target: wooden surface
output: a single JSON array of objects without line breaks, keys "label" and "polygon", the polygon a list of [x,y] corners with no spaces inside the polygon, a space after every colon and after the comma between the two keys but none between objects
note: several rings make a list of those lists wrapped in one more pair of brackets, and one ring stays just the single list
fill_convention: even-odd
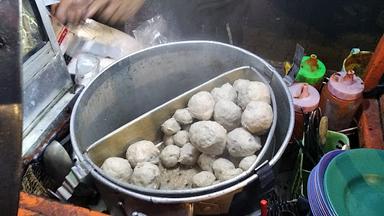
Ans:
[{"label": "wooden surface", "polygon": [[369,91],[375,88],[379,83],[380,79],[384,73],[384,35],[383,35],[380,40],[367,67],[367,70],[364,77],[363,78],[365,87],[365,91]]},{"label": "wooden surface", "polygon": [[364,99],[362,106],[362,113],[360,117],[359,124],[359,137],[360,147],[380,149],[384,149],[383,132],[382,128],[380,110],[378,101],[375,99]]},{"label": "wooden surface", "polygon": [[64,204],[43,198],[28,194],[21,191],[19,205],[18,216],[36,216],[34,215],[53,216],[59,215],[62,216],[106,216],[108,215],[98,212],[89,210],[85,208],[74,206],[75,205]]}]

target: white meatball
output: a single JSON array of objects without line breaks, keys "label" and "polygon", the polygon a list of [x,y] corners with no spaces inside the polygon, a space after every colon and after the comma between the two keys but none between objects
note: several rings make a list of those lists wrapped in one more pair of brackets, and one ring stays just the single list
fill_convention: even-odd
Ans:
[{"label": "white meatball", "polygon": [[197,149],[203,153],[211,155],[221,155],[225,149],[226,141],[226,132],[225,128],[218,123],[213,121],[201,121],[193,124],[192,125],[189,132],[190,137],[190,141]]},{"label": "white meatball", "polygon": [[235,169],[235,165],[230,161],[224,158],[219,158],[215,160],[212,165],[212,168],[217,179],[222,180],[224,176],[224,173],[229,170],[233,170]]},{"label": "white meatball", "polygon": [[223,181],[231,179],[239,175],[243,172],[243,170],[239,168],[235,168],[237,169],[224,170],[221,174],[222,175],[219,175],[218,179]]},{"label": "white meatball", "polygon": [[269,89],[268,85],[262,82],[254,81],[252,81],[248,87],[247,89],[248,93],[248,98],[249,96],[250,101],[262,101],[267,103],[270,104],[271,102],[270,87]]},{"label": "white meatball", "polygon": [[211,92],[212,95],[215,101],[216,102],[218,102],[220,100],[228,100],[234,102],[236,101],[237,95],[236,91],[232,86],[231,84],[227,83],[218,88],[214,88]]},{"label": "white meatball", "polygon": [[262,135],[266,133],[268,131],[271,126],[273,119],[273,114],[272,107],[267,103],[260,101],[251,101],[247,106],[242,115],[241,122],[242,126],[252,133],[256,134],[257,135]]},{"label": "white meatball", "polygon": [[196,148],[192,145],[189,143],[188,143],[181,147],[180,152],[179,162],[184,165],[191,166],[195,165],[200,153],[197,148]]},{"label": "white meatball", "polygon": [[149,162],[155,164],[159,163],[159,156],[160,152],[158,148],[151,142],[149,141],[143,140],[130,145],[127,150],[126,152],[126,156],[132,167],[135,167],[138,163],[143,162]]},{"label": "white meatball", "polygon": [[171,118],[167,120],[161,125],[161,129],[164,134],[169,136],[173,135],[182,129],[176,120],[177,119]]},{"label": "white meatball", "polygon": [[227,146],[228,152],[231,156],[236,157],[244,157],[252,155],[261,148],[260,139],[259,137],[255,137],[245,129],[243,128],[237,128],[227,134]]},{"label": "white meatball", "polygon": [[174,145],[174,143],[173,136],[164,135],[163,140],[163,144],[167,146],[170,145]]},{"label": "white meatball", "polygon": [[173,118],[177,119],[175,120],[182,125],[192,124],[191,123],[193,122],[193,118],[191,114],[188,110],[189,109],[179,109],[174,113]]},{"label": "white meatball", "polygon": [[107,175],[117,179],[121,181],[128,182],[132,173],[132,169],[130,165],[128,160],[122,158],[116,157],[110,157],[105,160],[101,167],[101,168]]},{"label": "white meatball", "polygon": [[182,130],[178,132],[173,136],[173,138],[174,144],[180,147],[184,146],[185,144],[189,142],[189,133],[187,131],[183,130]]},{"label": "white meatball", "polygon": [[195,118],[199,120],[209,120],[212,116],[214,108],[215,101],[210,93],[205,91],[202,91],[192,96],[188,102],[188,110],[192,115]]},{"label": "white meatball", "polygon": [[211,156],[203,153],[203,154],[200,155],[197,162],[199,166],[202,170],[212,172],[212,170],[213,172],[212,167],[213,162],[217,159],[213,156]]},{"label": "white meatball", "polygon": [[193,187],[206,187],[212,185],[216,179],[215,175],[212,173],[207,171],[203,171],[194,175],[192,179]]},{"label": "white meatball", "polygon": [[253,82],[250,82],[246,89],[244,89],[240,92],[238,94],[238,103],[243,109],[252,101],[262,101],[268,103],[269,105],[271,100],[270,96],[269,87],[263,83],[261,82],[255,81],[251,81]]},{"label": "white meatball", "polygon": [[158,166],[148,162],[143,162],[137,164],[133,171],[130,182],[135,185],[153,189],[158,189],[160,185],[160,171],[158,167]]},{"label": "white meatball", "polygon": [[214,120],[220,124],[228,131],[230,131],[240,126],[241,120],[242,109],[233,102],[232,101],[220,100],[215,104],[214,111]]},{"label": "white meatball", "polygon": [[249,169],[253,164],[256,161],[257,157],[256,155],[253,155],[245,157],[240,161],[239,165],[239,169],[240,168],[245,171]]},{"label": "white meatball", "polygon": [[180,149],[178,146],[172,145],[168,145],[161,151],[160,155],[160,159],[163,166],[167,168],[171,168],[177,165],[179,159],[180,153]]},{"label": "white meatball", "polygon": [[238,94],[242,92],[246,91],[247,88],[250,83],[250,81],[248,80],[243,79],[239,79],[235,81],[233,85],[233,87],[237,92]]}]

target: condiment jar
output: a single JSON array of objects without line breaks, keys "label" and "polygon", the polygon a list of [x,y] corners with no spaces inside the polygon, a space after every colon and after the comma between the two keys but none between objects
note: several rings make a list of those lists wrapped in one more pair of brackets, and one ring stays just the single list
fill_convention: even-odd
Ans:
[{"label": "condiment jar", "polygon": [[295,112],[295,124],[293,133],[293,137],[299,140],[303,138],[304,122],[304,115],[310,113],[315,110],[318,106],[320,99],[320,95],[318,91],[312,86],[307,83],[295,83],[288,88],[292,96]]},{"label": "condiment jar", "polygon": [[329,129],[334,131],[338,131],[349,127],[352,121],[355,114],[362,102],[363,96],[364,84],[361,78],[355,75],[353,70],[346,72],[339,72],[335,73],[330,77],[329,81],[322,91],[321,95],[320,106],[322,110],[323,115],[327,116],[329,120]]},{"label": "condiment jar", "polygon": [[320,87],[324,76],[326,71],[326,68],[323,62],[320,61],[315,54],[311,54],[313,55],[303,57],[301,62],[300,69],[297,74],[295,78],[296,82],[304,82],[316,87]]}]

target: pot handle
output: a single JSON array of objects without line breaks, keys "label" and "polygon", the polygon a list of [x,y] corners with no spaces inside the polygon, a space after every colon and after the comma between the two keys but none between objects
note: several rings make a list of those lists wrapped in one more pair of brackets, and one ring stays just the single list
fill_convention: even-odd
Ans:
[{"label": "pot handle", "polygon": [[85,197],[90,196],[88,197],[93,197],[98,193],[91,185],[90,166],[85,162],[79,162],[72,167],[71,170],[60,187],[56,191],[53,195],[60,200],[66,202],[76,195],[77,196]]}]

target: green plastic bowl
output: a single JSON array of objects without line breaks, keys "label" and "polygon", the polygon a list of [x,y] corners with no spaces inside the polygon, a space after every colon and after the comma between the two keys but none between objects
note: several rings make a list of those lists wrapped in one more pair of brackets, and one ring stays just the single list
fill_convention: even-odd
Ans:
[{"label": "green plastic bowl", "polygon": [[353,149],[355,150],[350,150],[337,156],[331,161],[326,170],[324,180],[324,190],[327,198],[333,210],[340,216],[348,215],[351,216],[359,216],[364,215],[369,216],[384,215],[384,150],[366,149]]}]

